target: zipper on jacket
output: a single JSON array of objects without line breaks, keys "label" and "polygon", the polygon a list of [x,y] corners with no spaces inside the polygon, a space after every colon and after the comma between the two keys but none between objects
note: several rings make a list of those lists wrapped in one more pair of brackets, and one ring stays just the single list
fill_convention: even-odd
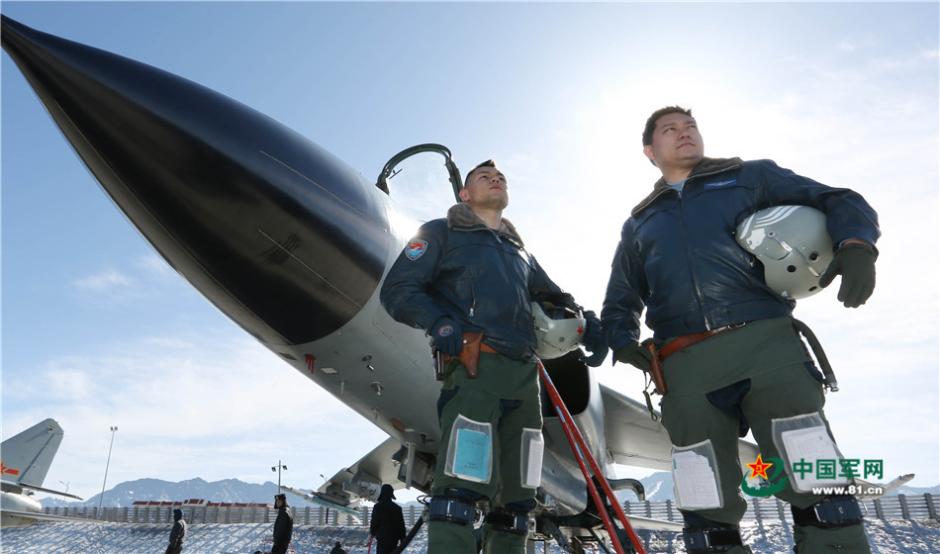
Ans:
[{"label": "zipper on jacket", "polygon": [[[681,194],[678,194],[678,198],[680,215],[680,221],[683,231],[683,235],[689,267],[690,275],[695,292],[697,301],[701,310],[706,330],[711,331],[713,327],[705,307],[704,295],[701,290],[697,281],[693,267],[693,261],[688,241],[689,235],[685,223],[684,212]],[[738,165],[706,172],[691,176],[686,180],[686,185],[693,180],[697,180],[740,168],[741,164]]]},{"label": "zipper on jacket", "polygon": [[471,320],[474,316],[475,312],[475,293],[474,284],[473,280],[470,281],[471,295],[471,304],[468,311],[468,316]]},{"label": "zipper on jacket", "polygon": [[[511,264],[507,259],[507,253],[501,248],[497,246],[497,254],[502,263],[505,274],[509,276],[513,274]],[[490,229],[499,244],[504,243],[497,231]],[[522,250],[511,240],[508,242],[518,249]],[[529,284],[526,283],[527,292]]]},{"label": "zipper on jacket", "polygon": [[677,194],[678,198],[680,223],[683,233],[683,240],[689,265],[690,276],[699,306],[703,317],[706,330],[712,330],[712,326],[704,306],[704,296],[697,281],[693,267],[693,258],[690,250],[689,241],[689,234],[686,227],[684,213],[683,203],[681,198],[681,194]]}]

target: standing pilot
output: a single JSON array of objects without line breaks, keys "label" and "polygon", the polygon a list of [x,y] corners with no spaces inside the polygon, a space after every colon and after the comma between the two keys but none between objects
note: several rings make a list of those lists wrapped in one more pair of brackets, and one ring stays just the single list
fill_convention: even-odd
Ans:
[{"label": "standing pilot", "polygon": [[[462,202],[450,207],[446,218],[428,221],[409,242],[389,272],[381,291],[381,302],[395,320],[429,332],[434,350],[444,356],[443,385],[438,406],[442,434],[431,492],[428,552],[432,554],[476,554],[477,546],[473,530],[476,501],[488,498],[493,509],[486,516],[484,548],[487,553],[512,554],[524,552],[528,529],[528,514],[536,506],[535,494],[541,478],[542,425],[537,368],[534,356],[536,341],[531,303],[534,299],[578,310],[571,297],[560,290],[523,246],[523,242],[513,225],[501,215],[508,204],[507,180],[492,160],[481,163],[468,173],[459,195]],[[599,366],[608,349],[597,317],[587,311],[583,342],[593,354],[591,363]]]},{"label": "standing pilot", "polygon": [[[785,297],[769,287],[764,272],[771,269],[776,259],[766,259],[766,269],[735,240],[736,227],[757,210],[788,204],[813,207],[825,214],[824,223],[835,247],[834,258],[824,274],[810,273],[814,286],[826,287],[836,276],[842,276],[838,299],[851,309],[863,305],[875,288],[875,242],[880,234],[875,213],[860,195],[848,189],[830,188],[770,162],[704,158],[703,141],[690,110],[669,106],[652,113],[643,132],[644,153],[662,174],[649,195],[635,207],[624,225],[613,263],[601,318],[616,359],[648,371],[653,355],[638,343],[640,314],[646,307],[646,324],[652,329],[665,376],[665,392],[661,405],[663,421],[673,444],[673,472],[685,527],[685,539],[688,553],[751,552],[742,544],[738,526],[747,506],[739,491],[742,475],[736,440],[751,428],[765,463],[771,457],[783,463],[789,482],[775,495],[790,503],[795,523],[796,551],[800,554],[869,553],[858,504],[854,496],[813,494],[805,475],[794,474],[792,465],[815,454],[838,459],[839,455],[823,412],[824,398],[821,377],[794,328],[792,295]],[[800,249],[799,238],[776,236],[773,226],[804,211],[780,209],[764,220],[767,244],[779,244],[781,258]],[[831,251],[807,252],[808,260],[833,255]],[[809,271],[795,262],[782,272]]]}]

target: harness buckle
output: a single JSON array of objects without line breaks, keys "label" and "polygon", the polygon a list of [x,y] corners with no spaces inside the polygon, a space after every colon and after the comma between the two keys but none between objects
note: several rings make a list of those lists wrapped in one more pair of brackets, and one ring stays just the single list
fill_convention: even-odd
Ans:
[{"label": "harness buckle", "polygon": [[444,521],[464,525],[474,522],[476,518],[476,511],[474,505],[460,498],[435,496],[430,499],[429,506],[429,521]]},{"label": "harness buckle", "polygon": [[821,528],[834,528],[850,526],[861,523],[862,519],[861,509],[856,499],[850,496],[830,496],[805,509],[800,509],[791,505],[791,510],[796,526],[811,526]]},{"label": "harness buckle", "polygon": [[490,512],[486,515],[485,522],[492,526],[495,530],[513,534],[524,535],[528,534],[529,530],[529,519],[527,513],[513,512],[501,509],[497,509]]},{"label": "harness buckle", "polygon": [[683,534],[688,554],[722,553],[727,551],[736,546],[743,546],[738,528],[723,528],[715,527],[713,528],[705,528],[685,529]]}]

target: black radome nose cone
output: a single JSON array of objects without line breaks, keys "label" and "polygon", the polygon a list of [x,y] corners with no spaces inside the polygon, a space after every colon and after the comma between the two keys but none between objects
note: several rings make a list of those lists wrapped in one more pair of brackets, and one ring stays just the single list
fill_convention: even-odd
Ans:
[{"label": "black radome nose cone", "polygon": [[3,16],[2,43],[73,147],[107,192],[164,258],[220,309],[257,337],[268,342],[294,344],[315,340],[339,328],[359,311],[374,291],[383,273],[388,249],[386,216],[370,185],[343,162],[309,140],[264,115],[210,89],[154,67],[32,29]]}]

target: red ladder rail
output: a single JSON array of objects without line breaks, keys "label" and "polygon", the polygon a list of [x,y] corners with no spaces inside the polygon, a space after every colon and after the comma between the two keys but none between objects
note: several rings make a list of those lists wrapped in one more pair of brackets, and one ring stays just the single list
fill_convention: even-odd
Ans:
[{"label": "red ladder rail", "polygon": [[617,517],[623,526],[637,554],[646,554],[641,542],[634,531],[607,480],[593,456],[564,402],[552,381],[543,363],[539,359],[537,362],[539,373],[551,401],[560,419],[562,428],[571,447],[574,456],[585,478],[589,492],[596,506],[617,554],[626,554],[621,544],[615,528],[602,501],[589,471],[585,464],[587,459],[591,471],[597,479],[614,509]]}]

